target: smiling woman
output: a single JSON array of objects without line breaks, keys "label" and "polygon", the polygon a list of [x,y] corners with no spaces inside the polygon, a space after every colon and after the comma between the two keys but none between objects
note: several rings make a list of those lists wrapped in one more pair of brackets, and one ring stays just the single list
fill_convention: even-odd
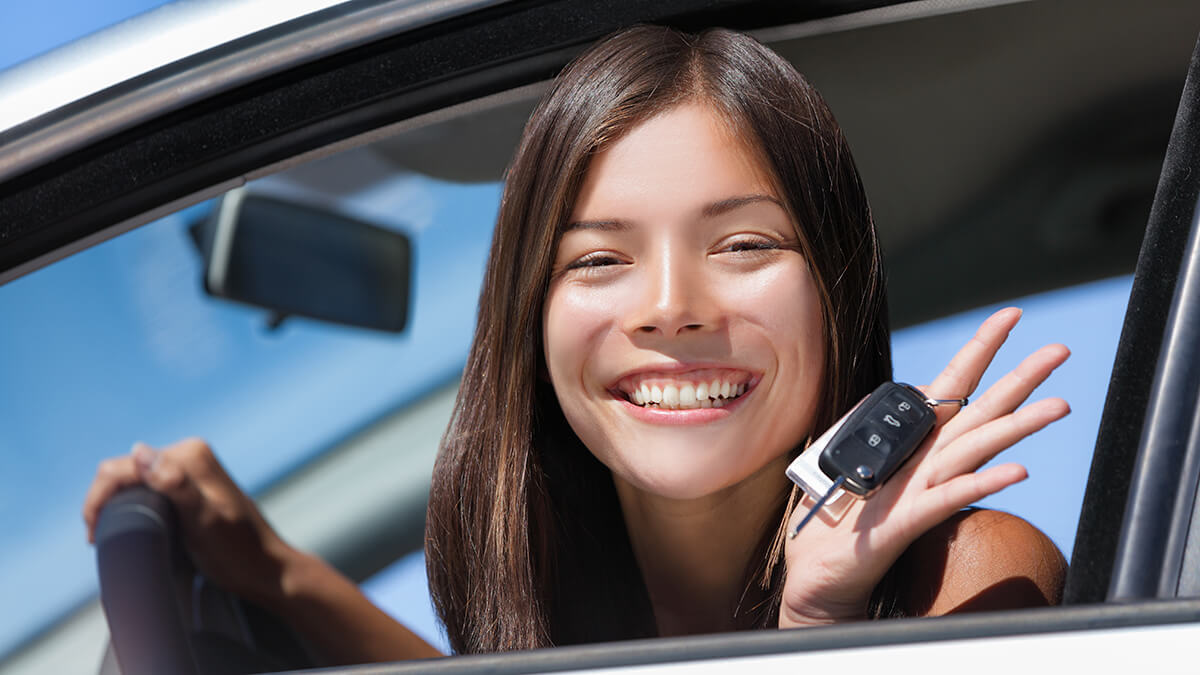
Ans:
[{"label": "smiling woman", "polygon": [[[1068,412],[1063,401],[1050,400],[1010,414],[1067,355],[1061,346],[1041,350],[984,397],[974,411],[946,424],[878,496],[835,527],[817,528],[783,547],[780,535],[796,500],[782,473],[790,458],[891,372],[880,256],[863,189],[844,139],[821,97],[782,59],[748,37],[720,29],[694,36],[655,27],[627,30],[597,45],[566,70],[532,116],[510,171],[484,286],[479,323],[455,415],[435,471],[425,546],[434,596],[458,652],[490,651],[637,637],[849,620],[880,613],[919,614],[954,609],[987,586],[1011,578],[1034,579],[1039,604],[1056,600],[1063,571],[1062,559],[1042,534],[1017,519],[1002,515],[1016,556],[982,576],[947,563],[945,546],[917,548],[916,569],[938,569],[903,579],[919,602],[898,602],[896,587],[879,581],[910,544],[966,505],[1024,478],[1024,469],[1011,465],[973,473],[1000,450]],[[929,390],[941,397],[967,396],[1020,314],[997,314]],[[984,548],[992,533],[964,526],[969,515],[929,534],[935,544],[959,537],[957,553]]]}]

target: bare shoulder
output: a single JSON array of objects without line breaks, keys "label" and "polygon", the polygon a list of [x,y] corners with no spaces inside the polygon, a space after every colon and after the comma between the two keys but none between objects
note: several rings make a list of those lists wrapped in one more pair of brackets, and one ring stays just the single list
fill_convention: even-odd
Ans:
[{"label": "bare shoulder", "polygon": [[1054,605],[1060,603],[1067,566],[1063,555],[1047,536],[1025,520],[1003,512],[977,509],[960,512],[928,532],[915,542],[897,563],[903,570],[896,570],[913,581],[901,600],[911,614],[929,615]]}]

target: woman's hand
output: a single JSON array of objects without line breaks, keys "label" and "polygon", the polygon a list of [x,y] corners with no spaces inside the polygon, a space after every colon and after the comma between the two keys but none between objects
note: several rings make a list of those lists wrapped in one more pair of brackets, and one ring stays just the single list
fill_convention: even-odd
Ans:
[{"label": "woman's hand", "polygon": [[83,516],[88,528],[89,541],[94,541],[96,520],[103,504],[118,491],[141,482],[168,497],[175,504],[185,542],[198,567],[219,586],[271,609],[282,599],[286,567],[300,555],[285,544],[268,524],[250,498],[239,489],[220,464],[206,443],[198,439],[185,439],[159,452],[142,443],[136,444],[129,455],[108,459],[101,463],[84,502]]},{"label": "woman's hand", "polygon": [[[787,575],[780,614],[780,627],[831,623],[865,618],[870,594],[893,563],[917,538],[968,505],[1026,478],[1026,468],[1011,463],[979,471],[980,467],[1024,437],[1067,415],[1069,407],[1061,398],[1046,399],[1017,409],[1070,353],[1063,345],[1050,345],[1035,352],[963,410],[939,405],[935,429],[909,460],[871,499],[856,502],[836,525],[815,517],[786,547]],[[932,385],[922,388],[930,398],[953,399],[971,395],[988,365],[1021,315],[1019,310],[1011,308],[996,313],[982,324],[973,339],[961,349]],[[794,527],[808,510],[803,505],[794,512],[789,527]]]},{"label": "woman's hand", "polygon": [[372,604],[354,584],[320,559],[289,547],[272,529],[249,497],[237,487],[202,439],[185,439],[159,452],[139,442],[129,455],[102,461],[82,507],[90,541],[94,541],[96,520],[102,505],[122,488],[142,483],[166,495],[175,505],[187,547],[200,570],[219,586],[272,611],[292,625],[326,665],[389,661],[440,656],[438,651]]}]

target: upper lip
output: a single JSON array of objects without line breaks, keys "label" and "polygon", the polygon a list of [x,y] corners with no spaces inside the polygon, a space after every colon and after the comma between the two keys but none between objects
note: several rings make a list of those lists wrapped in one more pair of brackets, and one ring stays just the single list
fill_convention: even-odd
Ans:
[{"label": "upper lip", "polygon": [[713,372],[701,377],[695,377],[696,381],[705,381],[716,378],[723,379],[737,379],[751,387],[761,377],[757,371],[746,367],[726,363],[666,362],[646,365],[624,372],[607,387],[611,392],[627,394],[631,392],[633,384],[640,380],[658,375],[665,378],[685,380],[689,374],[695,376],[705,371],[725,371],[725,377]]}]

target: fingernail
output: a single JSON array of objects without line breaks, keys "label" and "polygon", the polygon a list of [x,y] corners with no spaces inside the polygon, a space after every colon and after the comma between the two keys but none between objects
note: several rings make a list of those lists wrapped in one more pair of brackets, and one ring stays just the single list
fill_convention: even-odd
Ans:
[{"label": "fingernail", "polygon": [[153,466],[157,458],[157,455],[152,448],[143,442],[139,441],[132,446],[131,453],[135,461],[141,470],[146,471],[150,470]]}]

